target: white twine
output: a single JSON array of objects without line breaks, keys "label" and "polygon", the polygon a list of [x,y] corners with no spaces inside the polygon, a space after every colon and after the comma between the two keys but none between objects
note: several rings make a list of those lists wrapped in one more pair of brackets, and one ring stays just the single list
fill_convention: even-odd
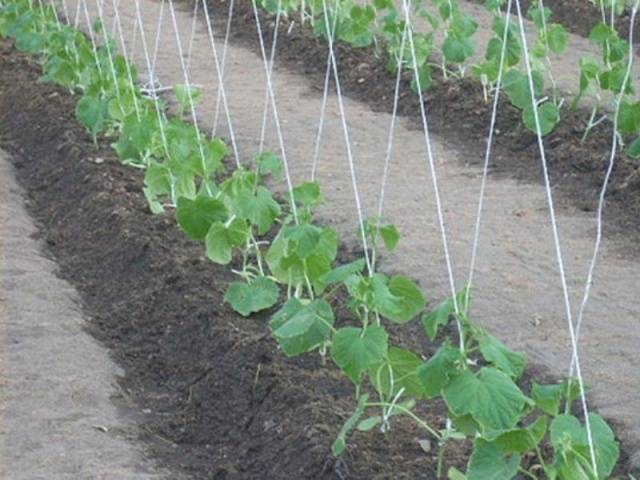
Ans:
[{"label": "white twine", "polygon": [[[592,256],[585,285],[582,301],[580,307],[576,324],[576,340],[579,341],[584,314],[590,295],[594,274],[599,253],[603,234],[603,214],[606,195],[609,182],[614,169],[618,142],[618,133],[619,115],[622,101],[626,87],[630,79],[634,60],[634,52],[633,33],[637,12],[640,4],[640,0],[636,0],[631,15],[628,45],[629,45],[627,68],[620,92],[616,100],[616,105],[613,123],[612,146],[609,159],[609,163],[599,196],[599,200],[596,219],[597,225],[597,232]],[[576,357],[572,356],[569,372],[570,379],[573,375],[576,364]]]},{"label": "white twine", "polygon": [[[152,78],[153,72],[151,61],[149,54],[144,27],[140,10],[140,0],[134,0],[136,9],[136,20],[140,30],[140,36],[149,77]],[[153,101],[157,115],[163,146],[167,159],[170,159],[170,157],[164,124],[164,112],[161,110],[158,97],[153,97]]]},{"label": "white twine", "polygon": [[450,256],[447,236],[443,211],[431,142],[427,117],[424,102],[424,98],[421,85],[417,59],[413,37],[413,29],[411,26],[411,19],[407,0],[403,0],[403,8],[405,16],[405,21],[408,26],[409,42],[415,79],[417,87],[425,142],[427,150],[428,164],[430,170],[436,205],[437,214],[440,230],[452,299],[454,304],[455,317],[459,336],[460,349],[464,351],[464,337],[459,317],[460,311],[456,290],[451,258]]},{"label": "white twine", "polygon": [[490,123],[489,135],[487,141],[481,183],[473,241],[471,258],[468,277],[468,287],[465,293],[465,305],[469,305],[469,298],[473,281],[479,243],[481,222],[486,188],[489,164],[492,152],[493,141],[497,116],[497,112],[504,70],[504,64],[506,56],[506,48],[510,24],[510,20],[512,7],[512,0],[509,0],[507,8],[500,58],[499,70],[495,88],[495,92]]},{"label": "white twine", "polygon": [[136,89],[130,62],[134,60],[128,57],[126,42],[124,38],[124,34],[119,12],[119,0],[112,0],[112,4],[114,12],[115,33],[119,35],[122,53],[125,60],[125,66],[132,93],[135,112],[139,122],[141,118],[141,114],[138,99],[135,91]]},{"label": "white twine", "polygon": [[230,0],[226,25],[222,54],[220,69],[221,75],[221,80],[218,87],[214,118],[212,129],[212,136],[215,136],[219,119],[219,114],[222,97],[222,92],[220,86],[224,77],[229,39],[234,7],[234,0]]},{"label": "white twine", "polygon": [[[329,47],[333,73],[335,83],[339,109],[344,137],[352,185],[363,247],[367,268],[369,275],[373,275],[374,273],[370,257],[368,245],[364,224],[364,217],[359,194],[354,162],[352,151],[350,138],[343,101],[337,64],[334,49],[332,35],[328,35]],[[330,28],[326,0],[322,0],[326,32],[330,32]]]},{"label": "white twine", "polygon": [[[311,181],[315,181],[317,166],[319,159],[320,148],[324,125],[328,95],[330,76],[331,78],[331,69],[332,65],[331,60],[331,51],[329,51],[327,55],[325,76],[324,81],[323,96],[321,105],[321,109],[315,143],[311,171]],[[340,6],[340,0],[336,0],[334,8],[334,16],[332,29],[326,33],[329,36],[334,36],[336,31],[338,16],[338,10]]]},{"label": "white twine", "polygon": [[[173,25],[180,63],[186,88],[188,93],[188,98],[192,121],[198,138],[198,146],[203,170],[203,174],[207,171],[205,154],[202,140],[202,136],[198,124],[197,115],[191,91],[191,86],[183,54],[182,44],[181,43],[179,29],[177,22],[173,0],[169,0],[169,8]],[[206,177],[203,177],[203,184],[208,194],[211,194],[210,188]]]},{"label": "white twine", "polygon": [[293,193],[293,188],[286,151],[284,139],[280,123],[276,100],[269,68],[264,41],[256,0],[252,0],[253,13],[256,21],[256,25],[261,53],[262,57],[266,76],[266,80],[270,98],[277,135],[280,147],[287,185],[289,192],[290,201],[295,224],[299,223],[295,201]]},{"label": "white twine", "polygon": [[573,324],[570,300],[560,239],[554,205],[544,145],[541,132],[541,128],[529,55],[521,9],[519,0],[515,0],[524,54],[531,97],[531,101],[536,129],[537,142],[541,158],[545,183],[545,189],[549,208],[555,248],[561,282],[573,356],[575,360],[575,365],[579,387],[582,407],[584,413],[587,436],[593,471],[597,473],[597,468],[595,451],[582,373],[580,365],[578,346]]},{"label": "white twine", "polygon": [[[277,7],[276,17],[269,61],[269,74],[273,79],[273,72],[276,49],[281,15],[281,0],[278,0]],[[263,152],[266,131],[267,119],[269,108],[269,93],[268,88],[265,88],[265,95],[263,109],[263,115],[259,145],[259,152]]]},{"label": "white twine", "polygon": [[396,67],[397,69],[394,93],[392,112],[390,123],[385,157],[379,198],[378,211],[378,229],[382,220],[388,175],[393,148],[393,141],[399,100],[399,96],[404,58],[405,45],[408,31],[408,24],[405,22],[403,29],[399,54]]},{"label": "white twine", "polygon": [[[224,83],[223,74],[218,57],[211,21],[207,1],[205,0],[203,6],[209,39],[213,55],[216,72],[218,79],[218,90],[226,117],[228,125],[229,133],[235,160],[237,167],[241,165],[230,113]],[[212,137],[214,136],[214,132],[212,130]]]}]

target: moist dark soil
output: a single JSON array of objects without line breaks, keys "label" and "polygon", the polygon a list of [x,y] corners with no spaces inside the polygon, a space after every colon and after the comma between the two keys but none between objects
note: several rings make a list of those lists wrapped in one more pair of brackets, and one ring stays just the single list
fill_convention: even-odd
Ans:
[{"label": "moist dark soil", "polygon": [[[418,441],[427,438],[413,423],[399,419],[386,437],[376,432],[355,434],[346,454],[339,460],[330,455],[330,445],[354,406],[353,386],[331,365],[323,366],[316,355],[287,360],[267,333],[266,315],[243,319],[232,311],[223,302],[225,286],[232,279],[228,269],[214,265],[204,257],[202,246],[185,238],[170,214],[152,216],[141,193],[142,177],[138,171],[120,165],[103,137],[97,149],[73,115],[75,98],[60,88],[39,82],[39,66],[0,39],[0,146],[10,152],[20,181],[28,193],[28,209],[40,223],[42,239],[60,264],[60,275],[77,287],[90,322],[89,330],[109,347],[126,374],[119,380],[123,399],[139,407],[141,436],[160,463],[199,479],[435,479],[435,449],[425,453]],[[416,325],[391,330],[393,342],[429,354],[435,349]],[[418,412],[437,429],[443,427],[444,406],[435,401]],[[470,445],[462,443],[447,448],[446,465],[465,466]],[[532,376],[543,382],[551,379],[541,370],[530,369],[522,385],[530,384]],[[621,463],[620,473],[628,471],[626,456]]]},{"label": "moist dark soil", "polygon": [[[555,194],[567,205],[589,212],[595,211],[609,160],[613,126],[605,121],[593,129],[585,142],[580,143],[590,112],[579,109],[572,112],[564,108],[562,120],[553,132],[543,139]],[[431,131],[440,135],[458,150],[469,166],[483,162],[492,104],[485,101],[480,82],[473,78],[446,81],[434,74],[433,83],[426,93],[425,100]],[[342,90],[345,95],[368,104],[375,111],[392,112],[395,77],[387,68],[389,61],[386,55],[371,48],[356,48],[338,43],[336,50]],[[521,112],[505,101],[500,101],[492,167],[492,175],[507,175],[526,182],[543,182],[542,169],[536,135],[522,125]],[[618,152],[613,175],[608,186],[606,220],[620,232],[636,236],[640,231],[640,162]],[[300,27],[297,22],[285,40],[277,43],[276,61],[290,70],[304,75],[320,93],[323,89],[328,43],[315,37],[309,27]],[[236,2],[232,21],[231,40],[259,52],[255,18],[250,2]],[[418,129],[422,129],[418,97],[411,89],[411,73],[406,71],[400,91],[399,113]],[[272,15],[261,13],[261,22],[267,45],[271,43],[275,23]],[[208,0],[222,27],[228,11],[226,0]],[[288,32],[290,19],[282,19],[280,29]]]},{"label": "moist dark soil", "polygon": [[[550,8],[552,12],[551,21],[562,24],[568,31],[581,36],[588,37],[593,27],[598,23],[602,21],[602,14],[599,6],[585,0],[544,0],[544,6]],[[631,12],[628,10],[621,15],[616,17],[615,26],[619,34],[624,38],[628,38],[629,32]],[[522,0],[521,3],[523,14],[529,9],[532,4],[538,4],[537,0]],[[640,25],[636,20],[636,25],[634,29],[634,45],[640,43]],[[486,0],[467,0],[479,4],[484,4]],[[607,22],[610,17],[610,11],[606,10]]]}]

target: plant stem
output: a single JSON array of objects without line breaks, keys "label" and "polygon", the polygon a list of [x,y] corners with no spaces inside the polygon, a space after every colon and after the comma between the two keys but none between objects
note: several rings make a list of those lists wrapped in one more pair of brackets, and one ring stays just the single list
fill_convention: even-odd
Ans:
[{"label": "plant stem", "polygon": [[[393,408],[397,409],[411,418],[420,426],[427,431],[434,437],[438,440],[442,439],[441,438],[440,434],[431,427],[429,426],[427,422],[423,420],[407,408],[398,404],[394,404]],[[368,407],[390,407],[392,403],[386,402],[373,402],[365,404]]]}]

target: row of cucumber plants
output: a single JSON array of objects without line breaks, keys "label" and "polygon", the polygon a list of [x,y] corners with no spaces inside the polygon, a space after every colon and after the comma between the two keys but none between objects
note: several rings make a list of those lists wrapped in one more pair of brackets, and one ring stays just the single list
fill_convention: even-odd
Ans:
[{"label": "row of cucumber plants", "polygon": [[[574,111],[581,99],[589,97],[593,106],[584,130],[583,143],[593,128],[611,116],[605,108],[607,98],[622,97],[618,125],[619,141],[623,146],[628,138],[626,153],[631,157],[640,158],[640,100],[635,99],[636,90],[631,80],[623,84],[628,60],[628,41],[620,37],[615,27],[617,17],[636,0],[592,0],[602,8],[603,18],[591,31],[590,40],[600,48],[601,58],[580,57],[580,78],[576,80],[576,94],[571,102],[566,102],[565,92],[559,92],[551,67],[553,57],[567,52],[568,34],[563,25],[552,21],[552,10],[539,0],[531,1],[527,15],[535,27],[536,39],[530,51],[538,113],[542,135],[550,134],[559,123],[563,108]],[[462,78],[468,70],[483,83],[486,101],[493,90],[500,70],[501,48],[506,29],[508,42],[504,64],[503,89],[510,103],[521,111],[523,124],[535,133],[536,129],[529,85],[523,58],[523,48],[519,27],[513,18],[507,27],[505,8],[506,0],[486,0],[485,7],[493,17],[493,36],[486,45],[483,58],[473,63],[478,46],[474,38],[478,24],[469,13],[461,9],[459,0],[428,0],[430,5],[420,0],[409,3],[415,15],[425,20],[425,31],[412,31],[420,80],[420,88],[427,91],[432,84],[432,72],[437,69],[444,80]],[[293,15],[301,8],[303,18],[310,18],[316,35],[326,38],[329,34],[326,25],[336,25],[332,34],[336,40],[358,48],[375,46],[376,52],[388,55],[390,71],[397,68],[405,25],[404,17],[395,0],[372,0],[368,2],[349,0],[261,0],[260,4],[267,12]],[[412,55],[407,47],[404,52],[401,64],[410,74],[414,71]],[[443,41],[436,42],[437,31],[442,32]],[[325,11],[331,19],[325,21]],[[418,82],[413,81],[414,90]],[[614,111],[614,103],[609,110]]]},{"label": "row of cucumber plants", "polygon": [[[0,36],[13,38],[17,49],[37,56],[43,71],[42,80],[63,86],[78,98],[75,115],[94,141],[110,141],[121,163],[144,170],[144,194],[153,213],[174,209],[177,223],[187,236],[202,243],[210,260],[220,265],[233,265],[237,280],[229,285],[224,299],[242,316],[270,311],[269,329],[284,354],[290,357],[314,352],[333,361],[354,386],[356,406],[332,445],[334,455],[343,454],[353,430],[389,432],[396,417],[410,417],[438,449],[437,476],[460,480],[512,479],[518,476],[568,480],[610,479],[620,453],[611,428],[599,414],[588,414],[595,447],[595,463],[591,459],[584,420],[572,414],[577,394],[576,382],[545,385],[533,384],[527,394],[518,384],[525,370],[527,359],[470,321],[467,290],[429,310],[423,293],[416,283],[404,275],[389,276],[375,269],[379,250],[393,251],[401,238],[396,228],[378,218],[368,219],[363,230],[372,254],[346,264],[336,264],[339,242],[336,230],[316,223],[313,210],[324,200],[318,182],[306,182],[294,187],[286,201],[279,202],[264,180],[279,181],[284,167],[279,157],[266,151],[232,171],[225,166],[226,144],[220,139],[208,137],[181,115],[200,95],[196,89],[179,84],[174,90],[180,113],[170,117],[162,100],[146,97],[138,86],[138,71],[118,50],[98,21],[91,28],[108,40],[97,46],[87,36],[60,22],[54,9],[38,0],[5,0],[0,3]],[[441,341],[436,353],[429,358],[390,343],[387,324],[405,324],[419,318],[430,341]],[[454,468],[445,469],[444,454],[450,442],[467,440],[474,446],[465,474]],[[418,412],[439,398],[447,408],[447,418],[439,425],[429,424]],[[333,309],[346,294],[350,318],[337,320]],[[454,321],[459,329],[446,328]]]}]

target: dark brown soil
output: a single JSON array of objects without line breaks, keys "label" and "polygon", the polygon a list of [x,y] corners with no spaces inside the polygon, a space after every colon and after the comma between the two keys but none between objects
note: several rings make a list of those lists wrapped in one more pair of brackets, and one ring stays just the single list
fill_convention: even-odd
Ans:
[{"label": "dark brown soil", "polygon": [[[98,150],[73,118],[75,99],[59,88],[38,82],[39,67],[0,40],[0,145],[12,153],[19,179],[28,191],[30,212],[41,224],[42,237],[60,264],[60,275],[78,288],[91,321],[90,330],[109,347],[126,372],[120,380],[122,395],[140,408],[143,435],[153,453],[167,466],[192,474],[194,478],[229,479],[434,479],[435,452],[424,453],[416,441],[426,436],[409,422],[399,421],[387,438],[376,432],[356,434],[344,459],[335,460],[328,449],[340,427],[354,407],[353,388],[332,366],[323,367],[314,355],[292,360],[284,358],[268,335],[265,317],[240,318],[223,303],[224,287],[231,277],[228,269],[215,266],[204,257],[202,247],[184,238],[170,215],[154,216],[149,213],[142,193],[140,172],[119,165],[104,138]],[[417,326],[392,333],[394,341],[418,349],[427,342]],[[447,465],[464,466],[469,450],[463,443],[447,450]],[[443,406],[436,403],[421,414],[436,427],[443,426]],[[424,354],[434,348],[426,344]],[[621,472],[628,469],[622,461]]]},{"label": "dark brown soil", "polygon": [[[612,136],[612,126],[604,122],[592,131],[584,145],[580,141],[590,113],[581,109],[572,113],[565,109],[563,118],[557,128],[545,138],[545,146],[555,192],[565,201],[585,211],[593,211],[597,206],[597,200],[609,159]],[[484,140],[487,136],[491,105],[484,101],[481,86],[475,78],[447,82],[435,77],[432,87],[426,92],[426,103],[431,129],[462,151],[470,164],[481,162],[484,156]],[[388,58],[370,48],[354,48],[341,44],[336,47],[343,93],[350,97],[366,103],[375,111],[392,112],[395,77],[387,71]],[[527,182],[542,182],[541,164],[535,135],[523,126],[520,112],[505,101],[499,107],[492,173],[508,175]],[[607,220],[629,234],[636,235],[640,224],[640,163],[622,153],[617,156],[615,170],[608,187]],[[285,40],[278,43],[276,61],[293,71],[304,74],[318,90],[322,91],[325,72],[325,60],[327,53],[327,43],[314,37],[310,28],[293,28]],[[258,51],[256,27],[250,2],[237,2],[232,23],[231,37],[233,41]],[[411,74],[407,72],[403,81],[398,113],[415,121],[415,128],[422,129],[417,96],[410,89]],[[271,42],[274,25],[273,17],[263,14],[261,19],[267,43]],[[217,13],[219,21],[227,15],[226,1],[208,0]],[[285,18],[281,27],[285,32],[289,27]]]}]

